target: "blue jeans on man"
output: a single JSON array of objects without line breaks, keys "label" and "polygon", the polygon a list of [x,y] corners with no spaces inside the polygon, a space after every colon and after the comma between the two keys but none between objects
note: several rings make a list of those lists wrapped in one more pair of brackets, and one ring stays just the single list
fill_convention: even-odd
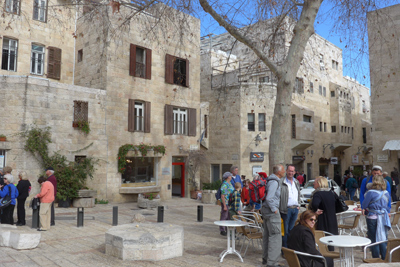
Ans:
[{"label": "blue jeans on man", "polygon": [[287,242],[290,232],[293,228],[297,219],[299,210],[296,206],[296,208],[289,208],[288,206],[287,213],[288,214],[281,213],[281,218],[283,219],[284,227],[284,235],[282,238],[282,245],[283,247],[287,247]]},{"label": "blue jeans on man", "polygon": [[[368,237],[371,241],[371,243],[375,243],[376,241],[377,220],[378,219],[372,219],[366,218],[368,234]],[[373,259],[374,258],[381,258],[383,261],[385,258],[387,247],[387,243],[382,243],[371,247],[371,251]]]},{"label": "blue jeans on man", "polygon": [[349,190],[350,200],[353,200],[356,190],[356,188],[352,189]]}]

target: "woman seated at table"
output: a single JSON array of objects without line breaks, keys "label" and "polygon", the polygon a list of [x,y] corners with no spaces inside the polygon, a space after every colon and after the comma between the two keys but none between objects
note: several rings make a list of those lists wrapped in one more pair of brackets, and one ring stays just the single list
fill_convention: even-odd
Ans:
[{"label": "woman seated at table", "polygon": [[[300,217],[296,223],[296,226],[292,229],[288,239],[288,248],[301,252],[308,253],[313,255],[317,255],[321,256],[320,252],[316,249],[316,245],[314,233],[314,226],[317,221],[316,219],[317,217],[316,213],[310,210],[308,210],[302,213],[301,213]],[[309,257],[305,256],[298,255],[299,260],[302,267],[323,267],[324,265],[322,260]],[[328,267],[334,267],[332,258],[325,258],[327,261]]]},{"label": "woman seated at table", "polygon": [[[390,210],[388,206],[388,201],[390,201],[390,196],[386,188],[387,184],[383,177],[378,175],[373,177],[372,183],[367,184],[368,191],[365,193],[363,203],[362,201],[361,205],[363,212],[366,216],[368,238],[371,240],[371,243],[388,240],[388,231],[391,227],[390,219],[389,216]],[[385,259],[387,243],[381,243],[381,244],[373,246],[371,248],[372,258],[378,258]]]}]

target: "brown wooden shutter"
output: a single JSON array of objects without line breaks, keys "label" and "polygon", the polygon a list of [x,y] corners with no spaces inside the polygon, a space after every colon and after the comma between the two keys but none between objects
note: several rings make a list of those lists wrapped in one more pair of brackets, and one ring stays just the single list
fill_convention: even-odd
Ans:
[{"label": "brown wooden shutter", "polygon": [[47,77],[49,78],[53,78],[54,76],[54,63],[55,51],[53,47],[48,47],[48,60],[47,73]]},{"label": "brown wooden shutter", "polygon": [[205,126],[204,134],[204,138],[207,138],[208,134],[208,116],[206,115],[204,115],[204,128]]},{"label": "brown wooden shutter", "polygon": [[196,109],[190,108],[188,108],[188,136],[196,136]]},{"label": "brown wooden shutter", "polygon": [[173,84],[173,77],[174,65],[175,57],[171,55],[167,54],[166,53],[165,70],[165,82],[171,84]]},{"label": "brown wooden shutter", "polygon": [[188,87],[189,87],[189,75],[190,77],[189,72],[189,61],[190,60],[186,59],[186,81],[185,86]]},{"label": "brown wooden shutter", "polygon": [[136,70],[136,45],[132,44],[130,44],[130,60],[129,75],[131,76],[135,76]]},{"label": "brown wooden shutter", "polygon": [[169,105],[165,105],[164,120],[164,134],[167,135],[172,135],[173,133],[173,106]]},{"label": "brown wooden shutter", "polygon": [[146,71],[145,73],[146,77],[144,78],[151,80],[151,69],[152,65],[151,67],[152,61],[152,50],[150,49],[146,49],[146,63],[145,61],[146,67]]},{"label": "brown wooden shutter", "polygon": [[47,76],[48,78],[57,79],[59,80],[61,75],[61,60],[62,50],[58,48],[54,47],[48,47],[48,59]]},{"label": "brown wooden shutter", "polygon": [[146,133],[150,133],[151,123],[151,102],[145,102],[144,119],[144,132]]},{"label": "brown wooden shutter", "polygon": [[135,108],[135,100],[131,99],[129,99],[128,106],[128,131],[130,132],[134,132],[135,118],[134,110]]}]

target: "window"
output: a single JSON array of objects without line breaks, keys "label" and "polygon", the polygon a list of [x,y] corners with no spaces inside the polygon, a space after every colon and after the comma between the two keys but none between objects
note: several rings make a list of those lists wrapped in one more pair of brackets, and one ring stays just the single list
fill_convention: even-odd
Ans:
[{"label": "window", "polygon": [[325,68],[324,62],[324,58],[323,54],[321,54],[319,55],[320,59],[320,70],[324,70]]},{"label": "window", "polygon": [[84,101],[74,101],[74,124],[76,124],[80,122],[88,122],[88,102]]},{"label": "window", "polygon": [[292,115],[292,138],[296,138],[296,116],[294,115]]},{"label": "window", "polygon": [[143,78],[147,79],[151,79],[151,70],[152,54],[152,50],[134,45],[135,44],[131,44],[130,47],[130,66],[129,73],[131,76]]},{"label": "window", "polygon": [[48,47],[48,60],[47,77],[49,78],[58,79],[59,81],[61,74],[61,60],[62,50],[58,48],[54,47]]},{"label": "window", "polygon": [[178,58],[174,56],[167,54],[166,57],[166,61],[165,82],[171,84],[175,84],[183,86],[189,87],[189,60]]},{"label": "window", "polygon": [[351,131],[352,139],[354,139],[354,134],[353,127],[351,127]]},{"label": "window", "polygon": [[[6,167],[6,150],[0,150],[0,166],[3,166],[0,169],[2,172],[5,165]],[[2,175],[0,173],[0,175],[2,179]]]},{"label": "window", "polygon": [[147,157],[146,160],[143,160],[139,157],[126,157],[126,162],[127,162],[125,170],[122,174],[122,184],[130,184],[139,186],[141,185],[137,183],[149,183],[147,185],[156,185],[156,176],[155,167],[157,162],[156,158],[152,157]]},{"label": "window", "polygon": [[230,168],[232,167],[232,164],[222,164],[222,173],[229,172],[230,172]]},{"label": "window", "polygon": [[79,164],[80,163],[84,161],[86,160],[84,159],[88,158],[84,155],[76,155],[75,158],[75,162]]},{"label": "window", "polygon": [[47,20],[47,1],[45,0],[34,0],[33,18],[34,20],[38,20],[44,22],[48,21]]},{"label": "window", "polygon": [[212,181],[214,182],[220,180],[220,165],[218,164],[213,164],[211,165],[211,169]]},{"label": "window", "polygon": [[338,61],[332,60],[332,69],[337,70],[338,70],[338,64],[340,63],[336,62]]},{"label": "window", "polygon": [[260,77],[259,80],[260,83],[269,83],[269,76],[263,76],[265,77]]},{"label": "window", "polygon": [[265,117],[265,113],[259,113],[258,116],[258,123],[259,131],[266,131],[266,124]]},{"label": "window", "polygon": [[78,54],[77,59],[78,62],[82,62],[83,58],[83,49],[79,49],[81,50],[78,50]]},{"label": "window", "polygon": [[19,41],[11,39],[5,38],[3,40],[2,62],[2,64],[1,69],[11,71],[16,71],[17,59],[17,46],[18,42]]},{"label": "window", "polygon": [[304,115],[303,116],[303,120],[304,122],[308,122],[311,123],[312,121],[312,116]]},{"label": "window", "polygon": [[304,83],[302,78],[300,78],[296,77],[295,84],[293,91],[295,93],[304,93]]},{"label": "window", "polygon": [[366,113],[367,111],[365,100],[362,100],[362,109],[363,113]]},{"label": "window", "polygon": [[331,97],[335,97],[335,91],[331,91]]},{"label": "window", "polygon": [[331,126],[331,132],[334,133],[336,132],[336,126]]},{"label": "window", "polygon": [[323,96],[326,97],[326,87],[323,87]]},{"label": "window", "polygon": [[20,9],[20,0],[6,0],[5,3],[5,8],[6,12],[13,13],[11,14],[19,15]]},{"label": "window", "polygon": [[324,122],[324,132],[327,132],[327,123]]},{"label": "window", "polygon": [[255,131],[255,114],[253,113],[248,113],[248,131]]},{"label": "window", "polygon": [[320,132],[324,131],[323,130],[323,122],[320,122]]},{"label": "window", "polygon": [[313,84],[314,83],[310,82],[310,93],[313,93]]},{"label": "window", "polygon": [[164,116],[165,114],[164,134],[169,135],[176,134],[192,136],[196,136],[196,109],[192,108],[188,108],[178,107],[170,105],[165,105],[165,111]]},{"label": "window", "polygon": [[322,85],[319,85],[319,94],[322,95]]},{"label": "window", "polygon": [[150,131],[150,125],[151,107],[151,103],[149,102],[137,100],[129,99],[128,106],[128,131],[131,132],[142,132],[149,133]]},{"label": "window", "polygon": [[34,74],[39,75],[43,75],[44,57],[44,46],[43,46],[32,44],[31,61],[31,73]]},{"label": "window", "polygon": [[204,115],[204,138],[207,138],[208,136],[208,115]]},{"label": "window", "polygon": [[344,129],[344,133],[348,132],[347,131],[347,127],[345,125]]},{"label": "window", "polygon": [[362,135],[363,143],[366,144],[367,142],[367,134],[366,129],[364,126],[362,129]]},{"label": "window", "polygon": [[343,134],[344,130],[344,127],[342,125],[341,127],[341,131]]}]

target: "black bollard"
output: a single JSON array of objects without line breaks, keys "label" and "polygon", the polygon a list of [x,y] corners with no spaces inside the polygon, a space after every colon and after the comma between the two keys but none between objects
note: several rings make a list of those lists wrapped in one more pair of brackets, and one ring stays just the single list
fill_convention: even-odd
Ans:
[{"label": "black bollard", "polygon": [[115,226],[119,225],[118,224],[118,206],[114,206],[113,209],[113,221],[112,225]]},{"label": "black bollard", "polygon": [[198,222],[202,222],[203,220],[203,207],[202,205],[198,205],[197,210],[197,220]]},{"label": "black bollard", "polygon": [[161,223],[163,222],[164,212],[164,206],[158,206],[157,222]]},{"label": "black bollard", "polygon": [[39,202],[37,198],[34,198],[32,201],[32,228],[38,228],[40,227],[39,222]]},{"label": "black bollard", "polygon": [[78,206],[77,211],[77,227],[83,227],[84,219],[84,209],[83,207],[79,208]]}]

